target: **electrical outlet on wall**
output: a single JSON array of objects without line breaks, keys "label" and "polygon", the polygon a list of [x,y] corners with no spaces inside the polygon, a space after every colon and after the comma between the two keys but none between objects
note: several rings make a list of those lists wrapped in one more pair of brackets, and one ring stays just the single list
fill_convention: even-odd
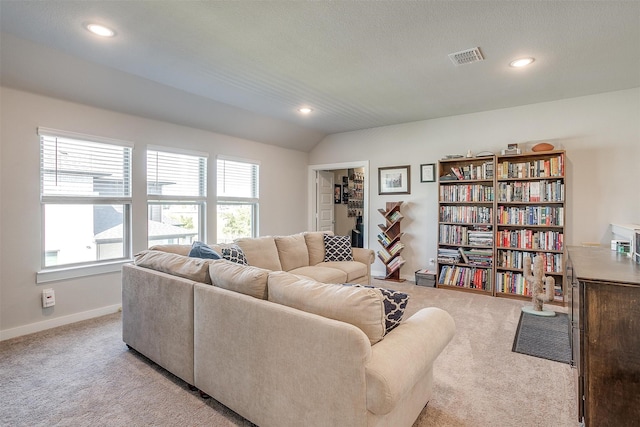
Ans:
[{"label": "electrical outlet on wall", "polygon": [[43,308],[51,307],[55,305],[55,294],[53,289],[49,288],[48,289],[44,289],[42,292],[42,304]]}]

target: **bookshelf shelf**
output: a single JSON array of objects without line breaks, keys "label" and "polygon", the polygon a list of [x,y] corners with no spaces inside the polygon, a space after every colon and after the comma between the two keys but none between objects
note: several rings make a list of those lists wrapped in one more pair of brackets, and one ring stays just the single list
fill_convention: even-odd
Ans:
[{"label": "bookshelf shelf", "polygon": [[[522,259],[540,254],[545,256],[545,274],[554,277],[556,284],[556,298],[552,303],[565,305],[566,299],[563,272],[565,212],[565,151],[555,151],[474,158],[443,159],[438,164],[439,188],[438,287],[473,291],[495,296],[525,299],[531,299],[522,270]],[[474,263],[464,259],[470,253],[478,257]]]},{"label": "bookshelf shelf", "polygon": [[400,208],[403,202],[386,202],[386,209],[378,209],[378,211],[385,219],[385,224],[377,224],[381,231],[378,235],[378,243],[383,247],[377,254],[379,259],[385,264],[386,272],[385,277],[381,277],[381,279],[401,282],[405,280],[400,278],[400,269],[405,262],[401,255],[405,245],[401,242],[401,238],[404,234],[401,230],[401,222],[404,217],[400,212]]}]

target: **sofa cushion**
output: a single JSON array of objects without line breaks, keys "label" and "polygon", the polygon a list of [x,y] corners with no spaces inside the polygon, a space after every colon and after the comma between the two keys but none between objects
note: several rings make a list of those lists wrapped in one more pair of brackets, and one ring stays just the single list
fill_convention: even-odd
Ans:
[{"label": "sofa cushion", "polygon": [[303,279],[285,272],[270,272],[268,280],[268,297],[269,301],[351,324],[361,329],[368,337],[372,345],[382,340],[385,334],[384,300],[379,289],[321,283],[311,279]]},{"label": "sofa cushion", "polygon": [[319,263],[324,261],[325,253],[325,249],[323,236],[326,234],[329,235],[333,235],[333,232],[329,231],[316,231],[312,232],[308,232],[304,233],[305,241],[307,245],[309,256],[309,265],[313,266]]},{"label": "sofa cushion", "polygon": [[195,241],[192,245],[191,249],[188,255],[190,257],[200,258],[207,259],[220,259],[222,258],[221,254],[215,251],[209,246],[203,243],[204,242]]},{"label": "sofa cushion", "polygon": [[351,248],[351,239],[347,236],[334,236],[324,235],[325,255],[323,261],[327,262],[330,261],[353,261],[353,256]]},{"label": "sofa cushion", "polygon": [[284,236],[277,236],[274,238],[282,270],[287,271],[300,267],[309,266],[309,254],[305,238],[303,234],[294,234],[296,235]]},{"label": "sofa cushion", "polygon": [[261,299],[267,299],[267,282],[269,271],[258,267],[249,266],[245,266],[226,260],[217,260],[209,264],[209,272],[212,285]]},{"label": "sofa cushion", "polygon": [[341,270],[346,274],[346,280],[339,282],[333,282],[336,283],[352,282],[368,275],[368,269],[367,265],[357,261],[332,261],[330,262],[322,262],[314,267],[324,267]]},{"label": "sofa cushion", "polygon": [[242,249],[238,246],[234,244],[229,246],[223,246],[221,249],[222,258],[229,261],[245,266],[249,265],[247,261],[246,257]]},{"label": "sofa cushion", "polygon": [[148,268],[202,283],[211,284],[209,273],[209,264],[211,260],[196,258],[191,258],[183,255],[155,250],[145,250],[135,255],[134,261],[135,265]]},{"label": "sofa cushion", "polygon": [[381,288],[377,288],[373,286],[356,284],[352,284],[346,283],[345,286],[352,286],[376,289],[380,291],[383,297],[385,313],[385,334],[389,333],[389,332],[401,324],[405,309],[409,299],[409,295],[395,290]]},{"label": "sofa cushion", "polygon": [[300,267],[289,271],[289,273],[310,278],[323,283],[343,283],[347,281],[347,273],[339,269],[317,266],[306,266],[304,267]]},{"label": "sofa cushion", "polygon": [[192,247],[191,245],[175,244],[167,244],[163,245],[155,245],[150,247],[149,250],[153,250],[182,255],[187,257]]},{"label": "sofa cushion", "polygon": [[234,241],[243,251],[249,265],[275,271],[282,270],[282,267],[278,255],[278,251],[275,242],[274,237],[268,236],[263,237],[253,238],[240,238]]}]

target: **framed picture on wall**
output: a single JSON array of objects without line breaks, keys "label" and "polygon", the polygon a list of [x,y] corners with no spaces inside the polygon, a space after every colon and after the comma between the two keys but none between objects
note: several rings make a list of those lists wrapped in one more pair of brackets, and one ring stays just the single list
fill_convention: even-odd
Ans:
[{"label": "framed picture on wall", "polygon": [[421,169],[421,177],[420,181],[423,182],[435,182],[435,163],[431,163],[429,164],[424,164],[420,165]]},{"label": "framed picture on wall", "polygon": [[342,185],[340,184],[334,184],[334,204],[341,204],[342,200]]},{"label": "framed picture on wall", "polygon": [[409,164],[404,166],[382,167],[378,169],[379,195],[392,194],[410,194],[410,168]]}]

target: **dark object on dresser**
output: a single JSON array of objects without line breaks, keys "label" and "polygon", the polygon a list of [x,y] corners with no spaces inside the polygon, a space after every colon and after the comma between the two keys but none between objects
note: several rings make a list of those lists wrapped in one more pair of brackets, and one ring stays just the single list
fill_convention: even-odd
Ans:
[{"label": "dark object on dresser", "polygon": [[630,258],[604,247],[569,247],[566,267],[567,283],[571,283],[569,294],[570,302],[570,339],[572,346],[572,365],[576,368],[579,421],[584,421],[585,427],[628,426],[640,426],[640,265],[633,263]]}]

